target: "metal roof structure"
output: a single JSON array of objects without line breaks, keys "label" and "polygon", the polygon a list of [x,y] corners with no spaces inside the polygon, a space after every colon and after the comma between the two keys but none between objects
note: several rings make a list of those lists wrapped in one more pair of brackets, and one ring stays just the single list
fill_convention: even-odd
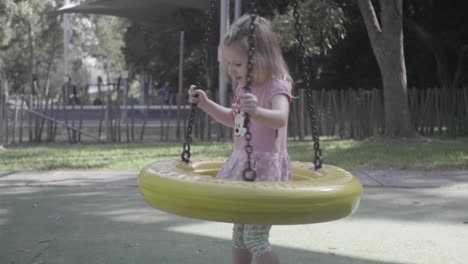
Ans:
[{"label": "metal roof structure", "polygon": [[123,17],[135,20],[141,20],[149,22],[152,22],[160,20],[167,20],[179,13],[179,14],[185,10],[207,10],[209,7],[209,0],[96,0],[76,5],[69,4],[57,10],[58,13],[72,13],[97,14]]}]

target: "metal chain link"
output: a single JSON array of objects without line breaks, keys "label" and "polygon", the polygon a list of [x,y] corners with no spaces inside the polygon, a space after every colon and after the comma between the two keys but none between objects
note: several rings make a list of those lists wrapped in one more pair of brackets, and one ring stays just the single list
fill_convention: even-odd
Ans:
[{"label": "metal chain link", "polygon": [[[198,88],[202,87],[201,84],[201,80],[206,74],[206,67],[208,55],[208,46],[210,42],[210,38],[214,33],[213,27],[215,14],[216,4],[216,0],[210,0],[210,6],[208,14],[207,28],[204,34],[202,46],[202,54],[200,58],[200,64],[198,68],[199,72],[197,80],[195,82]],[[181,154],[181,158],[185,163],[189,163],[191,155],[190,147],[192,140],[192,136],[193,124],[195,117],[195,113],[197,105],[196,103],[191,105],[191,110],[185,139],[185,143],[183,145],[183,150]]]},{"label": "metal chain link", "polygon": [[[251,20],[249,28],[249,32],[248,43],[249,43],[248,56],[247,73],[246,84],[243,88],[246,93],[251,93],[251,86],[253,79],[253,63],[255,48],[255,24],[257,17],[256,0],[251,0],[251,9],[250,18]],[[243,172],[243,177],[245,181],[255,181],[256,177],[256,171],[252,167],[251,157],[253,150],[252,145],[250,144],[252,137],[250,130],[250,117],[248,113],[244,113],[245,117],[244,125],[246,129],[245,137],[246,143],[245,149],[247,156],[246,167]]]},{"label": "metal chain link", "polygon": [[301,67],[303,71],[303,76],[305,83],[306,91],[308,102],[308,108],[312,129],[312,135],[314,143],[314,166],[316,170],[321,168],[323,163],[322,161],[320,145],[318,134],[317,125],[314,108],[312,103],[313,101],[313,96],[311,84],[310,69],[305,52],[305,48],[303,44],[303,31],[302,24],[299,12],[298,0],[292,0],[293,10],[293,15],[295,19],[296,38],[298,41],[298,48]]}]

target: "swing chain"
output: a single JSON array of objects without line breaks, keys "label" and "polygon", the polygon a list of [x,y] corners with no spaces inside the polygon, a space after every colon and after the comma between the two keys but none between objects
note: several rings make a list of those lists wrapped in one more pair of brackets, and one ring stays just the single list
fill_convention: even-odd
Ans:
[{"label": "swing chain", "polygon": [[[247,73],[246,84],[243,88],[245,93],[251,93],[251,87],[253,79],[253,63],[255,48],[255,23],[257,18],[256,1],[252,0],[251,3],[251,8],[249,33],[248,42],[249,43],[248,56]],[[252,155],[253,149],[250,143],[252,136],[250,129],[250,117],[248,113],[244,113],[245,117],[244,125],[246,129],[245,137],[246,143],[245,150],[247,154],[247,161],[246,168],[243,172],[243,177],[245,181],[255,181],[256,175],[256,171],[252,167]]]},{"label": "swing chain", "polygon": [[303,71],[303,77],[305,81],[306,92],[308,101],[308,108],[312,129],[312,134],[314,145],[314,164],[315,170],[320,169],[323,163],[318,134],[316,117],[315,116],[315,110],[313,104],[313,93],[311,85],[310,67],[306,56],[305,51],[303,36],[303,26],[301,20],[299,11],[298,0],[292,0],[293,10],[293,15],[295,19],[296,38],[298,41],[298,49],[300,60],[301,67]]},{"label": "swing chain", "polygon": [[[210,42],[210,38],[213,33],[213,23],[215,15],[216,5],[216,0],[210,0],[210,6],[208,14],[207,28],[204,33],[202,47],[202,54],[200,58],[199,74],[196,83],[197,87],[201,87],[201,83],[200,79],[206,76],[206,71],[205,67],[207,63],[208,51],[208,46]],[[195,118],[195,114],[197,103],[191,105],[191,110],[187,130],[185,141],[183,145],[183,150],[181,154],[181,158],[183,162],[188,163],[190,162],[191,153],[190,150],[190,145],[192,141],[192,137],[193,123]]]},{"label": "swing chain", "polygon": [[210,0],[210,7],[208,15],[207,28],[205,32],[204,31],[202,46],[202,55],[200,58],[200,63],[198,68],[199,72],[198,79],[197,77],[196,84],[198,88],[203,87],[201,86],[201,82],[200,80],[206,76],[206,69],[208,54],[208,49],[210,42],[211,39],[212,41],[212,35],[214,34],[213,30],[214,28],[213,24],[215,16],[216,10],[216,0]]},{"label": "swing chain", "polygon": [[192,110],[190,115],[189,122],[187,130],[186,141],[183,145],[183,151],[181,154],[181,158],[185,163],[189,163],[190,161],[191,154],[190,150],[190,146],[192,139],[191,135],[192,131],[193,122],[195,109],[196,105],[194,104],[192,104]]}]

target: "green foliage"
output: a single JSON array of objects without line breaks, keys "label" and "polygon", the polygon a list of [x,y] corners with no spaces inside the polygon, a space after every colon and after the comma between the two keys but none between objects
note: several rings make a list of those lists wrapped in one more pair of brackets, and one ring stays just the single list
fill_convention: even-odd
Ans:
[{"label": "green foliage", "polygon": [[[25,0],[21,1],[4,0],[0,1],[0,66],[2,70],[2,75],[7,78],[11,93],[31,93],[30,84],[31,74],[35,75],[39,81],[39,93],[44,91],[48,79],[50,84],[51,95],[55,95],[60,92],[63,82],[64,71],[63,62],[63,29],[62,24],[63,16],[49,12],[63,4],[63,0]],[[125,62],[121,50],[124,45],[123,40],[123,34],[126,27],[126,20],[110,17],[69,14],[71,32],[70,47],[69,53],[70,57],[69,66],[73,84],[81,87],[88,83],[88,75],[85,60],[90,56],[94,56],[100,60],[107,72],[119,74],[124,67]]]},{"label": "green foliage", "polygon": [[141,72],[150,70],[150,72],[153,76],[153,81],[160,86],[168,80],[170,87],[175,88],[178,81],[180,32],[182,29],[185,33],[184,50],[184,84],[198,80],[204,85],[206,80],[211,80],[211,83],[217,83],[217,45],[219,38],[217,27],[220,18],[214,17],[214,35],[208,48],[208,57],[206,58],[208,65],[207,72],[208,76],[199,76],[201,58],[202,50],[203,36],[207,27],[206,14],[199,10],[186,10],[176,15],[170,20],[151,25],[146,25],[136,24],[131,28],[133,33],[128,35],[135,47],[128,45],[127,62]]},{"label": "green foliage", "polygon": [[30,74],[34,73],[40,78],[42,74],[48,74],[52,68],[53,55],[57,49],[55,36],[58,28],[57,20],[47,15],[47,11],[51,10],[53,3],[40,0],[10,1],[3,1],[0,5],[0,16],[4,23],[0,23],[0,32],[2,44],[0,56],[0,61],[3,65],[2,69],[4,75],[9,80],[10,86],[13,92],[23,90],[30,79]]},{"label": "green foliage", "polygon": [[[200,63],[202,37],[207,25],[206,17],[203,13],[190,11],[178,16],[174,16],[173,20],[152,25],[140,24],[133,23],[128,29],[125,35],[125,54],[126,60],[132,70],[138,72],[149,71],[153,75],[153,79],[158,85],[168,80],[174,88],[178,78],[179,30],[183,29],[185,33],[185,41],[184,66],[185,78],[184,83],[191,82],[197,79],[210,78],[211,83],[217,84],[217,48],[213,45],[219,41],[218,30],[216,30],[212,45],[209,49],[209,55],[207,59],[209,63],[208,69],[208,76],[198,76]],[[340,6],[331,1],[307,1],[301,4],[301,14],[303,18],[305,27],[305,42],[308,56],[320,54],[327,54],[337,42],[341,41],[345,36],[345,27],[346,19]],[[274,27],[279,34],[281,46],[287,51],[292,50],[297,41],[295,36],[294,23],[291,7],[287,8],[287,4],[283,1],[262,1],[261,14],[273,20]],[[217,26],[219,18],[215,18],[215,23]]]},{"label": "green foliage", "polygon": [[11,40],[13,34],[12,23],[13,18],[16,16],[16,12],[17,10],[15,2],[12,0],[3,0],[1,1],[0,2],[0,48],[8,45]]},{"label": "green foliage", "polygon": [[[197,10],[187,10],[174,16],[171,20],[163,21],[153,24],[132,23],[128,28],[125,34],[125,44],[124,53],[129,69],[134,72],[145,72],[151,74],[153,78],[154,85],[160,86],[167,81],[171,84],[171,87],[175,87],[178,81],[179,48],[180,38],[180,31],[185,31],[184,62],[185,81],[192,81],[198,77],[197,75],[201,50],[202,37],[206,27],[206,22],[204,13]],[[210,56],[209,60],[211,65],[216,64],[215,56]],[[210,53],[212,54],[216,52],[215,48],[211,46]],[[218,36],[216,35],[212,41],[217,42]]]},{"label": "green foliage", "polygon": [[[345,38],[346,31],[345,24],[347,20],[341,7],[331,1],[310,1],[300,2],[299,7],[301,20],[303,24],[303,35],[306,55],[310,56],[322,54],[327,54],[333,47],[337,43]],[[298,42],[296,35],[295,20],[293,16],[293,9],[291,5],[285,14],[275,16],[273,23],[275,31],[279,34],[280,45],[287,50],[295,48]]]},{"label": "green foliage", "polygon": [[45,1],[39,0],[26,0],[22,1],[6,0],[2,0],[0,3],[0,46],[5,48],[7,46],[17,37],[19,32],[15,32],[20,28],[25,26],[25,22],[31,22],[33,25],[38,19],[36,12],[43,9],[45,5]]},{"label": "green foliage", "polygon": [[115,17],[101,16],[93,16],[91,19],[94,25],[95,39],[91,44],[88,51],[90,55],[98,59],[112,72],[119,73],[125,68],[125,59],[122,52],[125,46],[123,37],[128,23],[125,19]]}]

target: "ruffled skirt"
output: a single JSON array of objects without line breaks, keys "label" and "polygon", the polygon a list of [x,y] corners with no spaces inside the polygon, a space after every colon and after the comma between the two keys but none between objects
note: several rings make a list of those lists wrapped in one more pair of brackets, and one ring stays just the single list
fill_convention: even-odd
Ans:
[{"label": "ruffled skirt", "polygon": [[[256,181],[289,181],[292,179],[291,164],[288,154],[284,154],[267,152],[253,152],[251,156],[251,166],[256,172]],[[244,181],[243,176],[243,172],[246,167],[247,157],[245,150],[235,150],[228,159],[217,175],[218,179],[234,180],[239,181]]]}]

